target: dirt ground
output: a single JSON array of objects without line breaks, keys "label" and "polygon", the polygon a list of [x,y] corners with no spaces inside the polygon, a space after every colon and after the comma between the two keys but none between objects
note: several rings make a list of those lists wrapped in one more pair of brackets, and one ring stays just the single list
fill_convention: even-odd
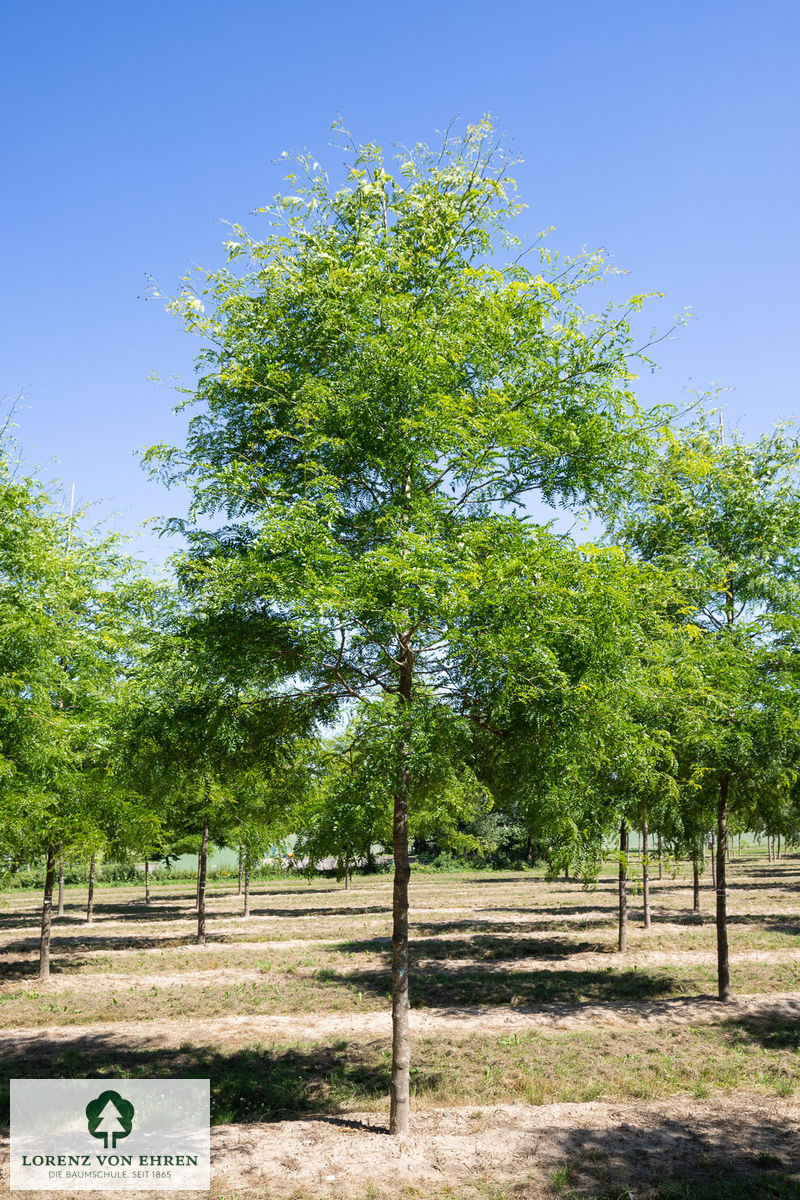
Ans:
[{"label": "dirt ground", "polygon": [[[242,920],[235,888],[211,890],[207,947],[194,947],[190,889],[158,887],[149,909],[134,889],[98,889],[94,925],[82,922],[83,892],[71,890],[53,939],[54,981],[45,987],[35,981],[38,896],[8,893],[0,898],[0,1036],[5,1074],[61,1077],[101,1072],[111,1079],[142,1070],[171,1051],[177,1076],[194,1053],[212,1078],[212,1197],[216,1200],[417,1197],[501,1200],[561,1197],[646,1200],[651,1197],[800,1196],[800,898],[800,857],[768,865],[762,856],[733,863],[729,891],[734,1000],[720,1006],[707,983],[714,961],[711,889],[706,883],[701,921],[692,914],[689,877],[653,881],[653,929],[643,930],[638,895],[631,894],[630,951],[615,954],[615,882],[609,874],[591,892],[572,882],[547,882],[535,874],[416,875],[412,892],[412,934],[420,993],[410,1015],[419,1078],[410,1137],[401,1143],[388,1135],[383,1066],[344,1079],[347,1047],[390,1038],[387,970],[390,880],[357,878],[349,892],[326,881],[261,884],[254,891],[252,917]],[[499,1045],[538,1033],[551,1039],[541,1071],[561,1072],[552,1038],[606,1033],[605,1054],[617,1035],[628,1064],[617,1080],[589,1041],[571,1047],[585,1081],[597,1076],[596,1101],[525,1103],[526,1089],[507,1072],[514,1103],[496,1103]],[[264,1047],[283,1071],[300,1043],[325,1051],[325,1091],[315,1086],[313,1061],[290,1114],[274,1110],[265,1122],[234,1095],[240,1082],[257,1095]],[[672,1038],[680,1034],[685,1055],[696,1037],[699,1056],[709,1054],[707,1037],[732,1031],[747,1074],[702,1062],[702,1084],[665,1082]],[[448,1045],[471,1060],[474,1094],[456,1104],[419,1056]],[[233,997],[266,979],[273,990],[267,1011],[236,1011]],[[225,1054],[238,1055],[235,1076],[215,1078]],[[8,1194],[6,1146],[2,1148],[0,1195]],[[536,1044],[519,1049],[535,1075]],[[566,981],[564,999],[550,999],[554,980]],[[572,1000],[575,979],[592,999]],[[637,1072],[648,1081],[638,1095]]]}]

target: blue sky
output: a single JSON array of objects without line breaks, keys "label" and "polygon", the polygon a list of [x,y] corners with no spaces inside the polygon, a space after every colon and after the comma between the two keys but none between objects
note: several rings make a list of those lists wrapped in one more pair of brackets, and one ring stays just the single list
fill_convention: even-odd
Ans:
[{"label": "blue sky", "polygon": [[[104,513],[118,512],[117,527],[133,531],[145,517],[177,510],[180,500],[147,481],[135,452],[145,444],[182,438],[171,390],[147,382],[150,375],[190,377],[197,344],[146,294],[149,275],[168,293],[190,265],[219,266],[228,220],[259,226],[248,214],[278,191],[283,170],[274,162],[283,149],[308,149],[335,170],[341,155],[329,149],[329,126],[339,112],[358,141],[431,141],[456,113],[471,121],[490,110],[525,160],[516,173],[526,210],[522,231],[557,226],[550,243],[565,253],[605,246],[632,292],[664,291],[651,310],[653,323],[666,327],[674,314],[691,305],[692,323],[656,350],[661,372],[641,384],[644,399],[681,402],[687,389],[724,385],[728,417],[750,437],[797,412],[798,182],[800,6],[793,1],[644,3],[640,0],[544,3],[355,3],[286,5],[254,0],[68,0],[32,0],[3,6],[2,60],[4,273],[0,394],[26,394],[17,432],[27,458]],[[166,551],[145,537],[136,547],[157,558]]]}]

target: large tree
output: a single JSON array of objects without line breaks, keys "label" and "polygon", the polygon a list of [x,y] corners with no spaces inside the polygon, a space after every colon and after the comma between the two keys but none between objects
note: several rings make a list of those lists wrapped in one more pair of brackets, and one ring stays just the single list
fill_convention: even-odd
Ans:
[{"label": "large tree", "polygon": [[185,450],[152,449],[164,477],[194,489],[193,520],[222,512],[229,525],[189,535],[208,589],[270,606],[300,632],[308,651],[295,690],[347,702],[382,700],[393,752],[386,767],[393,794],[394,879],[392,957],[393,1054],[390,1128],[404,1135],[409,1117],[408,827],[421,727],[441,732],[447,713],[431,718],[432,708],[449,705],[446,669],[451,639],[465,604],[483,585],[487,557],[525,523],[522,508],[534,493],[549,504],[589,503],[624,487],[648,452],[646,431],[632,393],[636,351],[627,319],[643,298],[587,316],[579,300],[606,270],[599,254],[561,261],[535,240],[532,266],[508,224],[518,210],[503,149],[490,121],[483,121],[437,146],[403,150],[393,171],[377,146],[347,144],[348,176],[337,188],[313,159],[302,158],[285,194],[266,209],[271,229],[261,240],[238,228],[228,246],[230,264],[188,287],[173,305],[208,342],[199,359],[199,378],[188,402],[195,407]]}]

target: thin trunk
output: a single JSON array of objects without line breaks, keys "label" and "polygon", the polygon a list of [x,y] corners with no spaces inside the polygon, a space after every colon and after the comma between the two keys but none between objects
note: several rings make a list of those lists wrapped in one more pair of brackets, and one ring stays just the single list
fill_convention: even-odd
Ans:
[{"label": "thin trunk", "polygon": [[620,826],[620,837],[619,848],[620,852],[619,871],[619,911],[618,934],[618,952],[624,952],[627,948],[627,865],[628,843],[628,829],[626,820],[623,816]]},{"label": "thin trunk", "polygon": [[345,858],[345,888],[348,889],[350,888],[350,863],[349,858]]},{"label": "thin trunk", "polygon": [[201,862],[201,854],[198,853],[197,871],[196,890],[196,897],[195,901],[197,910],[199,911],[200,903],[200,884]]},{"label": "thin trunk", "polygon": [[64,863],[62,858],[59,862],[58,891],[58,902],[57,917],[64,917]]},{"label": "thin trunk", "polygon": [[726,856],[725,852],[727,832],[729,776],[724,774],[720,779],[720,789],[718,801],[717,824],[716,904],[717,955],[718,967],[718,984],[719,1000],[724,1001],[730,1000],[730,981],[726,901]]},{"label": "thin trunk", "polygon": [[658,866],[658,877],[659,881],[662,880],[663,874],[662,849],[662,835],[660,827],[657,831],[657,844]]},{"label": "thin trunk", "polygon": [[717,882],[716,860],[715,845],[715,839],[713,833],[710,838],[710,854],[711,876],[711,883],[712,889],[716,890]]},{"label": "thin trunk", "polygon": [[741,858],[742,848],[741,850],[742,844],[742,835],[741,832],[738,836],[738,854]]},{"label": "thin trunk", "polygon": [[94,887],[95,867],[95,854],[92,854],[90,860],[87,905],[87,913],[86,918],[87,924],[93,922]]},{"label": "thin trunk", "polygon": [[207,860],[209,833],[209,825],[207,816],[203,823],[201,848],[198,865],[198,902],[197,906],[198,916],[196,944],[205,944],[206,938],[205,934],[206,916],[205,907]]},{"label": "thin trunk", "polygon": [[243,871],[243,848],[240,842],[238,849],[238,894],[242,895]]},{"label": "thin trunk", "polygon": [[644,927],[648,929],[651,927],[650,895],[649,886],[648,841],[648,824],[646,814],[644,814],[642,824],[642,883],[643,893]]},{"label": "thin trunk", "polygon": [[49,979],[50,973],[50,943],[52,924],[52,902],[55,879],[55,859],[56,851],[54,846],[50,846],[48,850],[42,912],[39,969],[39,979],[45,981]]},{"label": "thin trunk", "polygon": [[696,857],[693,861],[693,912],[700,913],[700,873],[699,862]]},{"label": "thin trunk", "polygon": [[244,886],[243,909],[243,917],[248,918],[250,915],[250,866],[249,855],[245,855],[244,862]]},{"label": "thin trunk", "polygon": [[[392,971],[392,1060],[390,1114],[390,1133],[403,1137],[408,1134],[410,1103],[409,968],[408,937],[408,896],[410,873],[408,834],[408,802],[410,783],[409,746],[404,742],[399,745],[399,784],[394,797],[393,828],[394,871],[393,892]],[[413,673],[413,655],[410,632],[404,631],[400,636],[402,666],[398,693],[404,706],[410,705]]]},{"label": "thin trunk", "polygon": [[567,862],[564,869],[564,877],[565,881],[569,881],[570,877],[569,872],[569,865]]},{"label": "thin trunk", "polygon": [[150,905],[151,901],[150,880],[150,867],[149,860],[145,860],[144,868],[145,886],[145,899],[146,905]]},{"label": "thin trunk", "polygon": [[781,855],[781,835],[778,831],[777,840],[777,860],[780,861]]}]

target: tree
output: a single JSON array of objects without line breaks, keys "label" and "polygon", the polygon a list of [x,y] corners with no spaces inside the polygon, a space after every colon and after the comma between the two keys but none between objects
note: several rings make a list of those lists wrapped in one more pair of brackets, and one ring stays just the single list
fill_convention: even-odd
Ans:
[{"label": "tree", "polygon": [[772,789],[789,785],[798,738],[796,673],[798,586],[800,582],[800,492],[798,488],[799,445],[784,427],[748,445],[736,436],[726,441],[724,430],[703,417],[696,425],[678,433],[669,433],[641,493],[633,493],[618,529],[638,554],[680,577],[688,599],[680,620],[695,636],[694,662],[677,716],[676,742],[684,750],[690,779],[716,791],[716,910],[719,999],[730,999],[727,927],[726,872],[728,818],[731,804],[745,805],[748,790],[758,792],[767,778]]},{"label": "tree", "polygon": [[[237,809],[237,788],[257,764],[262,774],[290,762],[296,741],[306,733],[309,711],[290,702],[282,692],[286,672],[294,669],[293,649],[271,621],[256,616],[243,626],[233,610],[210,612],[195,607],[185,595],[165,604],[150,648],[130,686],[127,701],[127,731],[121,747],[134,787],[149,796],[164,822],[177,837],[199,836],[196,943],[204,944],[206,937],[206,884],[209,843],[229,844],[243,816]],[[246,644],[247,654],[232,655],[231,647]]]},{"label": "tree", "polygon": [[[393,174],[376,146],[347,144],[351,159],[346,182],[337,189],[309,157],[289,179],[292,190],[266,209],[273,230],[261,241],[238,229],[228,245],[229,265],[184,291],[172,306],[209,344],[200,355],[198,384],[186,403],[197,406],[184,452],[156,446],[148,455],[166,479],[194,489],[193,519],[223,511],[230,524],[206,534],[183,524],[209,593],[273,607],[306,646],[296,694],[382,704],[393,752],[384,765],[393,795],[394,878],[392,952],[393,1055],[390,1128],[402,1136],[409,1126],[408,826],[419,731],[446,724],[448,652],[460,610],[481,586],[496,533],[522,528],[521,508],[534,491],[551,504],[595,501],[623,487],[648,453],[647,429],[631,392],[635,354],[628,318],[644,299],[590,317],[581,309],[578,296],[606,270],[598,254],[560,261],[539,243],[537,265],[528,269],[507,224],[518,210],[501,142],[487,119],[458,136],[448,132],[439,148],[403,151]],[[498,268],[495,254],[513,245],[515,261]]]}]

